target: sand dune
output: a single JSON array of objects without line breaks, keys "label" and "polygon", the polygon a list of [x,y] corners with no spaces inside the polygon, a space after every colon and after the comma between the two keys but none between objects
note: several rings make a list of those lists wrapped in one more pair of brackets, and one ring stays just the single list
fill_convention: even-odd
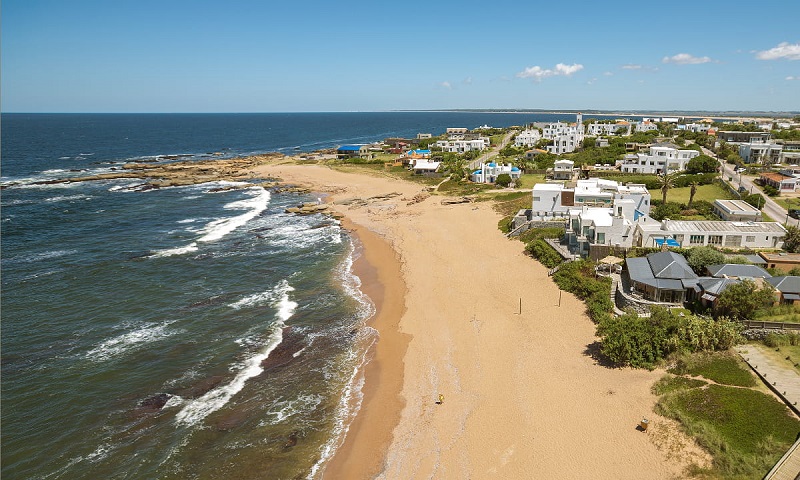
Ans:
[{"label": "sand dune", "polygon": [[[441,197],[434,196],[409,206],[407,201],[423,189],[420,185],[380,176],[338,172],[321,166],[278,165],[259,167],[271,175],[331,193],[333,199],[373,196],[395,191],[402,196],[358,206],[335,205],[359,230],[368,229],[390,244],[394,252],[367,258],[377,272],[402,272],[402,282],[392,284],[378,299],[379,315],[375,325],[382,333],[372,373],[367,371],[365,405],[341,449],[325,471],[325,478],[535,478],[654,479],[679,478],[690,461],[704,462],[708,459],[669,422],[651,412],[656,399],[648,389],[664,372],[611,369],[596,364],[586,350],[596,341],[593,324],[584,313],[583,303],[566,292],[561,296],[543,266],[524,255],[522,243],[506,239],[497,228],[498,216],[487,203],[441,205]],[[652,421],[648,434],[635,429],[643,416]],[[438,394],[444,394],[444,404],[437,404]],[[364,241],[367,251],[374,239]],[[370,281],[381,281],[378,273]]]}]

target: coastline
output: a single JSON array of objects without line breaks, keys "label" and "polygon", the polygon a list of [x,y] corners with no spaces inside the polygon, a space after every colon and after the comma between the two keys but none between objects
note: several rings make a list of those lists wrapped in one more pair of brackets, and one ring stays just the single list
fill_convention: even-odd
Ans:
[{"label": "coastline", "polygon": [[[409,201],[420,192],[420,185],[378,174],[344,172],[317,165],[270,165],[259,166],[257,171],[330,194],[331,208],[362,231],[372,232],[394,251],[406,285],[405,304],[397,327],[408,340],[407,349],[384,362],[369,361],[362,407],[344,441],[324,471],[325,478],[529,478],[532,471],[540,478],[680,479],[689,465],[707,465],[708,457],[671,422],[652,412],[656,399],[649,388],[664,372],[606,368],[592,359],[591,350],[596,341],[595,326],[585,314],[585,304],[567,292],[559,302],[559,288],[548,278],[546,268],[524,255],[522,243],[509,240],[495,227],[499,218],[488,203],[444,205],[435,196],[421,202]],[[380,379],[395,368],[402,369],[401,403],[382,406],[379,395],[394,394]],[[378,412],[400,407],[399,421],[383,422]],[[650,419],[650,430],[644,435],[635,428],[643,417]],[[342,202],[353,196],[366,201],[352,203]],[[446,395],[444,405],[437,404],[438,393]],[[380,292],[370,292],[370,297],[377,303]],[[364,251],[377,249],[365,242]]]},{"label": "coastline", "polygon": [[344,228],[357,237],[362,247],[361,256],[354,262],[353,271],[361,279],[361,290],[375,304],[376,312],[367,324],[379,331],[379,340],[371,347],[370,360],[365,367],[362,407],[349,427],[344,440],[324,469],[323,479],[349,479],[372,478],[380,473],[392,438],[392,433],[400,419],[400,414],[406,403],[400,395],[403,383],[403,361],[410,338],[399,330],[399,322],[405,310],[405,287],[396,253],[387,242],[369,229],[357,225],[343,217],[342,222]]}]

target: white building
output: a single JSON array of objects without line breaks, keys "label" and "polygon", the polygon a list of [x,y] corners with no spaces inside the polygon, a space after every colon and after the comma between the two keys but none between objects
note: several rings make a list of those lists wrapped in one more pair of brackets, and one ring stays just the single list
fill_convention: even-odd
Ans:
[{"label": "white building", "polygon": [[439,170],[441,163],[436,161],[431,161],[427,159],[414,159],[411,168],[415,174],[435,173]]},{"label": "white building", "polygon": [[654,247],[667,240],[672,239],[683,248],[699,246],[714,246],[722,248],[752,248],[756,249],[773,248],[780,248],[783,244],[783,239],[786,234],[786,229],[778,222],[740,222],[718,221],[677,221],[666,219],[662,222],[645,222],[636,224],[634,233],[633,246]]},{"label": "white building", "polygon": [[470,151],[481,151],[489,146],[490,138],[483,137],[473,140],[440,140],[436,142],[436,146],[440,148],[443,152],[458,153],[464,153]]},{"label": "white building", "polygon": [[587,125],[586,136],[619,135],[619,134],[626,135],[630,135],[631,124],[627,122],[618,122],[614,123],[592,123]]},{"label": "white building", "polygon": [[775,143],[762,142],[758,141],[739,144],[739,154],[745,163],[749,164],[754,163],[760,163],[773,164],[781,162],[781,154],[783,149],[783,145]]},{"label": "white building", "polygon": [[578,113],[576,117],[576,125],[559,122],[545,124],[543,128],[542,137],[546,139],[553,140],[553,145],[547,147],[547,151],[553,154],[560,155],[566,153],[570,153],[581,146],[584,136],[584,128],[582,122],[582,114]]},{"label": "white building", "polygon": [[518,134],[515,138],[514,143],[516,147],[531,147],[535,145],[542,137],[541,133],[536,129],[526,129]]},{"label": "white building", "polygon": [[514,182],[519,179],[522,173],[520,169],[510,164],[496,164],[494,161],[487,164],[482,163],[480,168],[472,173],[471,178],[474,183],[494,183],[499,175],[504,174],[508,174]]},{"label": "white building", "polygon": [[690,123],[688,124],[681,124],[677,126],[678,130],[683,130],[690,131],[696,133],[705,133],[711,128],[709,124],[705,123]]},{"label": "white building", "polygon": [[553,180],[566,180],[568,181],[572,179],[574,174],[574,161],[564,159],[555,161],[553,171]]},{"label": "white building", "polygon": [[584,206],[579,209],[570,209],[566,232],[567,242],[573,252],[577,251],[581,256],[588,256],[591,245],[603,245],[628,248],[632,246],[633,236],[635,225],[638,221],[644,221],[650,217],[640,216],[633,199],[616,198],[610,208]]},{"label": "white building", "polygon": [[713,204],[713,212],[722,219],[726,221],[748,221],[757,222],[762,220],[762,215],[760,210],[746,202],[742,200],[734,200],[716,199]]},{"label": "white building", "polygon": [[574,188],[566,188],[562,183],[552,183],[536,184],[533,188],[532,216],[540,217],[557,216],[566,216],[570,209],[578,209],[584,206],[603,207],[607,208],[611,207],[616,199],[629,199],[633,201],[633,208],[639,213],[635,215],[631,214],[631,219],[635,221],[640,215],[649,215],[650,207],[650,194],[644,185],[636,184],[620,185],[617,181],[595,178],[587,180],[579,180]]},{"label": "white building", "polygon": [[635,132],[641,132],[654,131],[658,130],[658,126],[652,121],[645,119],[641,122],[635,122]]},{"label": "white building", "polygon": [[659,174],[670,173],[684,170],[689,160],[700,155],[700,152],[695,150],[679,150],[676,146],[669,144],[657,144],[650,147],[649,153],[627,154],[623,160],[617,162],[622,172],[632,173],[653,174]]}]

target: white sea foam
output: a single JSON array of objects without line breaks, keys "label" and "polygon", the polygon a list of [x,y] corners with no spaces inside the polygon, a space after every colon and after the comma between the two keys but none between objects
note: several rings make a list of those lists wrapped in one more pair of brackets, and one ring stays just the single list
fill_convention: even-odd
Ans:
[{"label": "white sea foam", "polygon": [[168,330],[168,327],[173,322],[158,323],[147,323],[134,330],[118,335],[101,343],[86,353],[86,357],[94,361],[103,361],[107,360],[148,343],[154,342],[175,334],[180,332]]},{"label": "white sea foam", "polygon": [[44,201],[50,203],[56,203],[65,201],[80,200],[88,200],[94,197],[88,195],[80,194],[76,194],[78,195],[73,195],[57,196],[45,199]]},{"label": "white sea foam", "polygon": [[177,395],[172,395],[163,406],[162,409],[170,408],[179,406],[184,404],[185,400],[181,397]]},{"label": "white sea foam", "polygon": [[243,388],[247,380],[264,372],[261,364],[282,341],[282,331],[285,326],[285,322],[293,315],[297,307],[297,303],[289,300],[289,292],[295,290],[284,280],[279,287],[282,293],[274,305],[277,309],[276,322],[272,325],[268,341],[260,351],[245,361],[231,382],[211,390],[202,396],[189,402],[175,417],[177,424],[190,426],[195,425],[212,413],[223,407],[235,395]]},{"label": "white sea foam", "polygon": [[279,423],[299,413],[308,413],[312,412],[322,403],[323,397],[319,395],[311,394],[301,395],[294,399],[276,402],[266,414],[272,417],[269,421],[263,420],[258,425],[263,426]]},{"label": "white sea foam", "polygon": [[74,254],[78,252],[77,250],[55,250],[51,251],[42,252],[11,258],[5,260],[14,263],[32,263],[45,260],[49,260]]},{"label": "white sea foam", "polygon": [[199,242],[205,243],[217,241],[258,216],[267,208],[271,197],[269,191],[261,187],[254,187],[249,190],[250,197],[227,204],[223,208],[231,210],[247,210],[243,214],[232,217],[217,219],[208,223],[199,231],[202,235],[187,246],[157,251],[150,257],[164,257],[197,251]]}]

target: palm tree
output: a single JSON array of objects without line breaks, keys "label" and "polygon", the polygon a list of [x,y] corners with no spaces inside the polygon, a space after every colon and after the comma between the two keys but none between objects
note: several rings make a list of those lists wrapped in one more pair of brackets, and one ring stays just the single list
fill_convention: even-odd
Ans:
[{"label": "palm tree", "polygon": [[658,180],[662,194],[662,203],[666,204],[667,193],[669,189],[671,189],[674,185],[675,174],[666,173],[660,176]]},{"label": "palm tree", "polygon": [[690,195],[688,203],[687,208],[691,209],[692,203],[693,203],[693,199],[696,193],[699,183],[696,181],[692,181],[690,184],[691,189],[690,190]]}]

